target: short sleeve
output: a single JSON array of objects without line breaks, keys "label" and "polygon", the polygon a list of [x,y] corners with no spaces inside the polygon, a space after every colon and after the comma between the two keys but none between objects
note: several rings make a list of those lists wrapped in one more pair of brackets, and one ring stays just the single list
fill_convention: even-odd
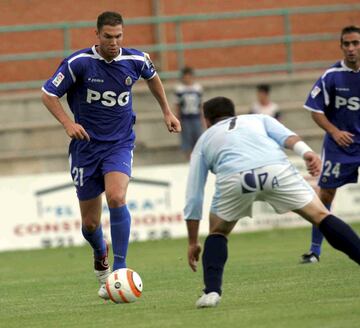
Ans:
[{"label": "short sleeve", "polygon": [[265,129],[267,133],[268,136],[274,140],[283,148],[285,140],[290,136],[295,135],[297,134],[286,127],[276,119],[270,116],[266,115],[262,115],[263,117]]},{"label": "short sleeve", "polygon": [[144,79],[149,80],[153,78],[157,73],[156,72],[155,67],[151,60],[150,55],[146,53],[142,53],[144,54],[144,64],[141,71],[141,77]]},{"label": "short sleeve", "polygon": [[60,65],[53,76],[48,80],[45,83],[42,88],[43,91],[48,94],[54,96],[61,98],[70,88],[76,81],[76,77],[74,71],[70,66],[69,62],[65,59]]},{"label": "short sleeve", "polygon": [[326,83],[324,79],[320,78],[314,85],[304,105],[305,108],[311,111],[316,112],[324,112],[326,107],[328,103],[327,97]]}]

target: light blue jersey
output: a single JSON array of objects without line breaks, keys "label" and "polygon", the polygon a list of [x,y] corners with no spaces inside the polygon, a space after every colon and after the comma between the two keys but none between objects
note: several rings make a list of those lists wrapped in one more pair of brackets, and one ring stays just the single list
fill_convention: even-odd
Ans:
[{"label": "light blue jersey", "polygon": [[199,139],[192,153],[191,157],[186,196],[185,219],[201,219],[202,215],[202,208],[205,184],[209,170],[216,175],[217,181],[231,175],[244,171],[253,169],[272,164],[283,164],[290,163],[282,148],[286,139],[290,136],[296,134],[275,119],[267,115],[257,114],[251,115],[242,115],[230,118],[219,122],[205,131]]}]

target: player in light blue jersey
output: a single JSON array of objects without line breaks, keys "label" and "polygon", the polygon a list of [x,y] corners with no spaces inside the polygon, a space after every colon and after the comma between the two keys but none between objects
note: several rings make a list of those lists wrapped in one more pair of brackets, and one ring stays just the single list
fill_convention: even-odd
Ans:
[{"label": "player in light blue jersey", "polygon": [[[343,52],[344,59],[338,62],[325,72],[315,84],[309,95],[304,107],[310,111],[313,119],[326,133],[324,138],[322,155],[323,163],[322,172],[318,184],[320,188],[319,196],[329,211],[338,188],[349,183],[356,183],[358,179],[358,169],[360,165],[360,28],[355,26],[348,26],[341,31],[340,46]],[[317,227],[313,225],[310,251],[302,255],[301,263],[316,263],[320,261],[321,248],[323,236]]]},{"label": "player in light blue jersey", "polygon": [[282,148],[289,148],[302,157],[310,174],[314,176],[320,174],[321,160],[298,136],[272,117],[258,114],[235,116],[234,105],[230,99],[219,97],[204,102],[204,115],[208,129],[203,133],[192,152],[186,194],[186,203],[184,214],[188,231],[188,262],[192,270],[196,271],[201,249],[198,239],[199,222],[202,217],[202,210],[204,191],[208,170],[216,175],[216,189],[210,209],[210,232],[205,241],[202,262],[205,288],[204,293],[195,303],[198,308],[215,306],[220,302],[223,271],[227,256],[227,238],[238,220],[246,216],[252,216],[252,205],[255,200],[265,201],[271,205],[277,213],[295,212],[318,227],[332,246],[348,255],[352,259],[360,265],[360,239],[350,227],[328,211],[310,186],[289,161]]},{"label": "player in light blue jersey", "polygon": [[[133,128],[135,121],[135,114],[132,107],[132,88],[138,79],[143,78],[159,104],[163,113],[166,126],[170,132],[180,132],[181,128],[179,122],[171,111],[160,79],[148,55],[140,51],[122,47],[123,35],[123,23],[122,16],[115,12],[105,12],[98,16],[96,34],[100,44],[76,52],[63,60],[53,77],[44,84],[42,99],[48,109],[63,126],[67,134],[72,140],[69,147],[69,158],[71,174],[75,185],[79,201],[82,220],[82,232],[84,237],[90,244],[94,251],[94,264],[95,272],[100,284],[98,295],[105,299],[109,298],[105,285],[106,279],[111,272],[108,263],[108,248],[104,239],[100,221],[102,204],[102,194],[104,190],[110,213],[111,237],[114,256],[113,270],[126,267],[126,257],[129,239],[131,217],[126,204],[126,194],[131,172],[135,136]],[[74,116],[74,121],[65,113],[59,99],[67,93],[67,102]]]}]

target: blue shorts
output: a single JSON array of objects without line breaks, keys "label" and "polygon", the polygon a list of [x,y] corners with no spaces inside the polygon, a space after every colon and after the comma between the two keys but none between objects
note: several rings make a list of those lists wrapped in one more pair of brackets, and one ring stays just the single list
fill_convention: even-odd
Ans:
[{"label": "blue shorts", "polygon": [[350,183],[356,183],[358,180],[358,169],[360,166],[360,162],[348,163],[341,163],[337,158],[333,158],[324,152],[323,159],[323,165],[321,174],[318,183],[319,187],[326,189],[332,189],[337,188]]},{"label": "blue shorts", "polygon": [[102,142],[94,141],[87,142],[73,139],[70,144],[69,149],[69,158],[70,170],[79,200],[88,200],[96,197],[105,191],[104,174],[111,172],[122,172],[130,177],[131,175],[133,156],[133,146],[124,147],[122,143],[115,141]]}]

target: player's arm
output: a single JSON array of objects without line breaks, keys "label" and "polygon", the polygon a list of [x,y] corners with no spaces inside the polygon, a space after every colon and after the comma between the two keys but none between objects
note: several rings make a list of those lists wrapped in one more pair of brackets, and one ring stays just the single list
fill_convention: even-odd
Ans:
[{"label": "player's arm", "polygon": [[310,175],[314,176],[318,176],[321,171],[321,160],[319,156],[303,141],[301,139],[298,135],[291,135],[285,139],[284,143],[284,147],[292,150],[299,156],[304,159],[307,169]]},{"label": "player's arm", "polygon": [[164,88],[160,79],[157,74],[150,79],[146,81],[150,90],[158,102],[160,106],[164,116],[164,120],[169,132],[181,132],[181,126],[179,121],[176,117],[172,112],[168,103]]},{"label": "player's arm", "polygon": [[187,229],[188,233],[188,263],[192,271],[196,272],[197,270],[197,265],[201,251],[201,246],[198,239],[199,223],[201,222],[198,220],[194,220],[188,219],[190,220],[186,220]]},{"label": "player's arm", "polygon": [[264,126],[267,132],[268,136],[276,142],[282,147],[290,149],[303,158],[305,162],[308,171],[312,176],[316,176],[320,174],[321,168],[321,161],[318,155],[307,145],[301,139],[298,135],[289,129],[277,120],[267,115],[263,115]]},{"label": "player's arm", "polygon": [[338,145],[342,147],[346,147],[353,143],[354,142],[353,138],[353,134],[349,132],[340,130],[333,124],[326,117],[323,112],[316,112],[312,111],[311,114],[312,118],[315,122],[315,123],[329,134],[335,141]]},{"label": "player's arm", "polygon": [[189,173],[187,182],[186,197],[186,205],[184,211],[184,217],[186,221],[188,236],[188,264],[194,272],[197,268],[197,264],[201,250],[201,246],[199,242],[198,235],[199,227],[202,216],[202,211],[204,194],[204,190],[208,173],[208,167],[202,153],[199,151],[203,138],[200,138],[197,143],[191,156]]},{"label": "player's arm", "polygon": [[332,80],[328,80],[328,74],[327,76],[320,78],[315,84],[306,101],[304,106],[307,110],[311,111],[312,118],[318,126],[328,133],[335,141],[338,145],[342,147],[346,147],[353,143],[353,137],[354,135],[349,132],[340,130],[332,123],[328,120],[325,114],[330,105],[330,99],[329,94],[331,94],[334,87]]},{"label": "player's arm", "polygon": [[88,134],[82,126],[72,121],[65,111],[61,103],[60,102],[58,97],[50,95],[44,92],[43,91],[42,97],[42,101],[45,106],[49,111],[63,126],[66,132],[70,138],[90,141],[90,138]]}]

